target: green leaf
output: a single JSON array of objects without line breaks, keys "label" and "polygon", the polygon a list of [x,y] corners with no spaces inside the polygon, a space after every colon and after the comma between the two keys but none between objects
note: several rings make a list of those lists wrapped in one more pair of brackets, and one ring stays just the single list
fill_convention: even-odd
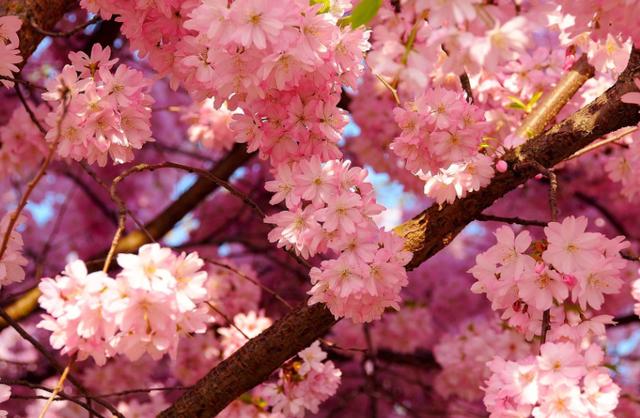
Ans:
[{"label": "green leaf", "polygon": [[360,26],[365,25],[373,19],[377,13],[382,4],[382,0],[362,0],[354,7],[350,16],[350,22],[353,29],[357,28]]},{"label": "green leaf", "polygon": [[528,106],[532,109],[533,107],[538,101],[541,97],[543,93],[542,91],[537,91],[539,92],[534,93],[528,103]]},{"label": "green leaf", "polygon": [[310,0],[310,4],[313,5],[317,4],[321,4],[323,5],[319,10],[319,14],[325,13],[329,11],[331,7],[331,1],[329,0]]},{"label": "green leaf", "polygon": [[522,110],[526,111],[527,109],[527,105],[518,98],[513,96],[508,96],[508,98],[512,101],[506,106],[509,108],[517,110]]}]

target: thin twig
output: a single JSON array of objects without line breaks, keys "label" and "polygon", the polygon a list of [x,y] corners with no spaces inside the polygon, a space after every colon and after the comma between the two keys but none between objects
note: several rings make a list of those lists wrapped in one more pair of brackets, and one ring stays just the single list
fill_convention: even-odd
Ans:
[{"label": "thin twig", "polygon": [[108,221],[117,226],[117,215],[114,211],[107,207],[105,203],[101,199],[81,177],[70,170],[66,170],[61,173],[73,181],[85,194],[94,204],[101,212]]},{"label": "thin twig", "polygon": [[273,296],[290,310],[294,307],[290,304],[276,292],[262,283],[250,277],[236,269],[222,262],[205,257],[201,257],[204,261],[209,263],[226,269],[236,274],[242,278],[259,287],[267,292]]},{"label": "thin twig", "polygon": [[639,129],[637,126],[630,129],[625,130],[618,134],[593,143],[581,149],[565,160],[565,162],[582,156],[583,155],[600,148],[606,145],[617,141],[634,132]]},{"label": "thin twig", "polygon": [[[548,178],[550,183],[549,192],[549,203],[551,214],[551,221],[555,222],[558,218],[558,206],[557,202],[558,188],[558,181],[557,176],[553,170],[545,167],[535,160],[529,160],[519,164],[524,165],[530,165],[534,167]],[[547,334],[550,329],[550,309],[546,309],[543,314],[541,329],[541,346],[545,343]]]},{"label": "thin twig", "polygon": [[[111,186],[111,195],[115,202],[118,203],[120,215],[117,229],[106,259],[103,270],[107,271],[110,263],[116,251],[117,246],[124,229],[124,217],[126,213],[126,209],[123,202],[117,194],[116,189],[119,183],[132,174],[147,171],[154,171],[160,169],[171,168],[178,169],[199,175],[227,190],[231,194],[237,197],[254,210],[261,219],[265,218],[266,214],[255,201],[228,182],[218,177],[209,171],[192,167],[187,165],[171,162],[164,162],[155,164],[139,164],[126,170],[114,179]],[[310,269],[311,265],[307,261],[290,250],[284,250],[299,263]]]},{"label": "thin twig", "polygon": [[172,387],[157,387],[133,389],[110,393],[94,395],[96,397],[103,398],[112,397],[129,396],[127,395],[142,393],[147,393],[155,391],[164,391],[183,390],[187,390],[191,388],[191,386],[176,386]]},{"label": "thin twig", "polygon": [[[372,418],[378,418],[378,391],[377,374],[376,351],[372,339],[370,329],[370,325],[365,323],[363,326],[363,330],[367,346],[367,350],[362,361],[362,367],[365,378],[368,383],[366,386],[367,390],[366,391],[370,401],[369,404],[369,416]],[[368,364],[370,364],[372,369],[370,373],[368,369]]]},{"label": "thin twig", "polygon": [[[141,221],[135,215],[132,211],[128,209],[124,201],[122,203],[124,207],[125,212],[129,215],[139,229],[149,238],[150,242],[157,242],[156,240]],[[111,193],[110,187],[98,176],[96,172],[91,169],[86,163],[82,162],[81,161],[80,165],[85,172],[98,184],[108,193]],[[117,224],[117,215],[116,217],[116,226]]]},{"label": "thin twig", "polygon": [[16,83],[22,84],[30,88],[41,90],[46,91],[44,90],[48,90],[44,87],[19,77],[12,77],[4,76],[0,75],[0,80],[4,80]]},{"label": "thin twig", "polygon": [[46,135],[47,131],[42,125],[35,115],[33,111],[28,103],[24,97],[20,89],[18,84],[15,85],[15,90],[18,97],[29,116],[32,121],[43,135]]},{"label": "thin twig", "polygon": [[8,225],[3,237],[2,243],[0,247],[0,260],[2,259],[7,249],[10,238],[14,228],[22,212],[26,206],[30,196],[41,179],[46,173],[48,167],[54,156],[62,136],[62,123],[66,116],[68,108],[68,102],[64,96],[64,107],[63,112],[57,123],[57,130],[56,139],[50,144],[48,153],[45,159],[41,165],[37,173],[34,177],[28,184],[25,193],[23,194],[17,207],[10,217]]},{"label": "thin twig", "polygon": [[632,235],[628,231],[627,229],[622,223],[606,206],[601,203],[595,198],[581,191],[574,192],[575,197],[584,203],[594,208],[604,216],[611,225],[619,234],[623,235],[629,239],[633,239]]},{"label": "thin twig", "polygon": [[529,160],[518,164],[519,166],[523,166],[530,165],[536,168],[540,173],[545,175],[549,180],[550,184],[549,193],[549,202],[551,214],[551,221],[557,221],[558,217],[558,206],[557,202],[558,188],[558,183],[557,176],[553,170],[545,167],[537,161],[533,160]]},{"label": "thin twig", "polygon": [[238,327],[232,319],[228,317],[225,313],[220,310],[211,303],[208,301],[204,302],[214,311],[224,318],[228,324],[234,328],[243,336],[248,340],[252,339],[251,338],[245,334],[243,330]]},{"label": "thin twig", "polygon": [[64,386],[64,383],[75,361],[75,356],[69,362],[63,371],[57,383],[46,402],[37,418],[44,418],[48,409],[53,401],[56,397],[62,390]]},{"label": "thin twig", "polygon": [[[22,386],[30,388],[30,389],[39,390],[51,393],[55,389],[23,380],[8,379],[0,377],[0,383],[13,386]],[[54,401],[63,400],[72,402],[80,406],[95,416],[103,418],[105,417],[92,407],[88,402],[86,403],[79,400],[74,396],[67,395],[63,392],[59,392],[57,395],[58,399],[54,399]],[[49,396],[41,396],[36,395],[28,397],[26,395],[23,399],[49,399]],[[12,395],[11,399],[21,399],[18,395]]]},{"label": "thin twig", "polygon": [[32,28],[37,32],[43,35],[53,37],[67,37],[75,34],[83,30],[87,27],[100,21],[100,17],[97,15],[92,18],[84,23],[66,31],[52,31],[46,30],[40,27],[31,16],[29,19],[29,22]]}]

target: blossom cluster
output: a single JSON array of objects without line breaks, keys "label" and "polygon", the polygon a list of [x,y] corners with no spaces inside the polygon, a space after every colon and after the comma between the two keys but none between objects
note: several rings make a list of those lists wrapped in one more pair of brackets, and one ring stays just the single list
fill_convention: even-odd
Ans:
[{"label": "blossom cluster", "polygon": [[313,413],[318,413],[320,403],[335,394],[340,383],[341,377],[341,371],[335,367],[332,361],[325,361],[328,355],[320,348],[320,344],[317,340],[309,347],[298,353],[297,358],[284,365],[280,370],[277,383],[267,384],[262,394],[276,416],[302,418],[307,410]]},{"label": "blossom cluster", "polygon": [[[0,288],[9,284],[23,281],[25,277],[25,273],[24,268],[28,262],[24,257],[22,253],[24,244],[22,236],[14,227],[10,234],[7,243],[6,249],[0,258]],[[13,214],[11,212],[4,215],[0,221],[0,244],[9,227],[10,219]],[[17,223],[21,222],[19,218]]]},{"label": "blossom cluster", "polygon": [[620,188],[620,192],[630,202],[636,201],[640,195],[640,176],[637,175],[640,173],[640,135],[635,133],[630,135],[631,141],[628,145],[628,149],[611,156],[607,161],[604,167],[610,179],[614,182],[619,183]]},{"label": "blossom cluster", "polygon": [[250,311],[246,314],[240,313],[234,316],[233,320],[233,324],[227,327],[222,327],[217,330],[221,337],[220,344],[223,349],[222,355],[224,359],[230,356],[245,344],[248,338],[254,338],[267,328],[271,326],[272,322],[270,318],[264,316],[263,312]]},{"label": "blossom cluster", "polygon": [[[341,373],[332,362],[326,360],[327,354],[321,348],[317,341],[309,347],[299,352],[295,358],[284,364],[278,373],[278,381],[264,383],[233,402],[219,415],[223,417],[256,416],[267,418],[304,417],[306,410],[317,414],[319,404],[334,394],[340,382]],[[240,348],[248,339],[256,336],[272,323],[262,312],[251,311],[246,314],[238,314],[232,319],[234,324],[216,329],[221,338],[217,338],[211,333],[201,334],[181,341],[178,358],[179,362],[175,363],[174,372],[183,384],[193,384],[211,368]]]},{"label": "blossom cluster", "polygon": [[[424,306],[420,306],[411,301],[404,301],[399,311],[386,311],[381,319],[366,326],[366,333],[363,324],[347,321],[339,321],[332,329],[330,341],[340,347],[347,347],[365,352],[370,344],[377,350],[388,350],[395,353],[409,354],[430,348],[433,343],[436,332],[431,309]],[[359,353],[354,357],[360,359]]]},{"label": "blossom cluster", "polygon": [[551,309],[551,323],[563,324],[565,317],[565,304],[573,303],[584,312],[589,308],[599,311],[604,301],[604,295],[618,293],[622,285],[621,275],[627,263],[620,255],[620,251],[630,245],[622,236],[610,240],[600,233],[586,232],[587,218],[570,216],[559,222],[551,222],[543,229],[547,240],[534,242],[528,231],[523,231],[516,235],[509,226],[500,227],[495,233],[498,243],[476,257],[476,265],[468,271],[477,279],[471,290],[475,293],[485,293],[492,304],[492,309],[504,311],[502,317],[512,326],[529,336],[540,335],[543,312]]},{"label": "blossom cluster", "polygon": [[[13,78],[13,73],[18,73],[19,69],[16,65],[23,61],[19,50],[19,41],[18,32],[22,24],[20,17],[9,15],[4,16],[0,16],[0,77],[9,78]],[[8,88],[14,85],[13,81],[5,79],[0,79],[0,83]]]},{"label": "blossom cluster", "polygon": [[249,266],[245,264],[239,265],[228,259],[220,259],[213,263],[208,263],[207,273],[208,278],[204,285],[207,291],[209,303],[216,308],[210,313],[217,324],[223,324],[231,317],[233,322],[225,327],[217,327],[216,333],[210,332],[195,335],[180,340],[177,355],[173,360],[172,365],[173,374],[185,385],[191,385],[204,375],[220,361],[232,354],[246,342],[246,337],[254,337],[270,326],[272,321],[257,309],[261,294],[256,272]]},{"label": "blossom cluster", "polygon": [[492,375],[486,383],[484,402],[492,418],[510,416],[542,418],[551,417],[615,417],[612,413],[617,406],[620,389],[609,376],[608,369],[602,366],[604,353],[598,345],[589,345],[587,349],[582,349],[572,342],[549,342],[542,345],[538,356],[529,356],[515,361],[497,357],[487,363]]},{"label": "blossom cluster", "polygon": [[[210,302],[217,307],[228,316],[231,317],[244,312],[257,311],[261,296],[261,291],[257,273],[247,264],[238,264],[229,259],[217,259],[216,264],[208,263],[207,271],[208,279],[205,284],[209,297]],[[221,320],[216,313],[213,312],[214,316]]]},{"label": "blossom cluster", "polygon": [[459,329],[445,334],[435,346],[433,352],[436,360],[442,369],[438,374],[435,381],[435,389],[442,397],[449,397],[455,395],[469,401],[481,400],[483,393],[481,388],[484,381],[490,377],[490,371],[485,364],[496,356],[506,360],[515,360],[531,354],[531,345],[524,341],[521,335],[511,330],[500,330],[495,321],[484,318],[477,318],[460,325]]},{"label": "blossom cluster", "polygon": [[[36,169],[47,152],[47,145],[43,135],[32,121],[29,115],[24,107],[18,107],[13,112],[7,124],[0,127],[0,168],[0,177],[7,178],[14,176],[22,176]],[[35,117],[39,120],[47,113],[46,106],[42,105],[36,107],[31,105]]]},{"label": "blossom cluster", "polygon": [[188,139],[192,142],[199,143],[207,149],[219,154],[225,151],[229,151],[235,142],[235,134],[230,128],[230,124],[235,113],[238,113],[239,109],[232,111],[227,108],[224,104],[217,110],[214,106],[214,100],[210,98],[194,104],[187,109],[181,118],[188,126],[187,131]]},{"label": "blossom cluster", "polygon": [[618,0],[614,1],[596,0],[587,0],[578,2],[574,2],[569,0],[560,0],[558,3],[560,4],[563,12],[572,16],[575,18],[575,22],[567,28],[573,35],[578,35],[586,31],[594,40],[606,40],[609,35],[620,36],[623,38],[631,38],[636,46],[640,45],[640,31],[634,21],[633,16],[640,12],[640,5],[636,2],[632,0]]},{"label": "blossom cluster", "polygon": [[491,129],[480,108],[466,101],[462,93],[438,87],[432,88],[412,101],[394,110],[395,119],[402,130],[389,147],[406,162],[406,167],[426,182],[425,193],[440,203],[454,201],[456,197],[463,197],[469,192],[477,190],[489,183],[494,174],[492,158],[479,152],[483,139],[483,135]]},{"label": "blossom cluster", "polygon": [[92,165],[95,161],[101,166],[106,165],[108,157],[117,163],[127,162],[133,160],[133,150],[142,148],[145,143],[152,140],[150,124],[152,98],[148,93],[150,83],[141,72],[121,63],[113,73],[111,69],[118,60],[110,58],[110,47],[103,48],[95,43],[89,56],[83,52],[73,52],[69,53],[70,65],[65,65],[60,74],[54,79],[48,80],[46,84],[48,91],[42,95],[44,99],[58,105],[46,116],[45,121],[49,128],[46,138],[50,143],[58,143],[57,152],[60,157],[73,159],[78,161],[85,160]]},{"label": "blossom cluster", "polygon": [[[620,139],[620,143],[627,148],[623,152],[613,153],[606,162],[605,169],[609,177],[612,181],[620,183],[621,188],[620,193],[630,201],[634,201],[640,193],[640,176],[637,175],[640,170],[640,135],[637,130]],[[636,91],[625,93],[621,98],[623,102],[636,105],[640,105],[640,92]],[[637,88],[640,89],[640,79],[636,78],[634,81]]]},{"label": "blossom cluster", "polygon": [[109,357],[122,353],[133,361],[148,353],[153,359],[160,359],[166,352],[175,357],[180,336],[192,333],[204,333],[212,318],[205,303],[208,295],[205,286],[208,274],[203,269],[203,260],[195,253],[185,253],[177,254],[156,244],[148,244],[141,247],[138,254],[119,254],[117,261],[122,270],[114,279],[103,272],[89,273],[83,261],[77,260],[67,265],[64,271],[54,279],[46,277],[39,285],[42,294],[39,300],[40,306],[48,312],[38,326],[52,332],[49,343],[56,349],[61,349],[62,354],[76,354],[81,361],[91,356],[98,365],[103,365]]},{"label": "blossom cluster", "polygon": [[349,153],[356,156],[360,163],[369,166],[378,173],[388,173],[390,177],[404,185],[405,190],[418,193],[424,189],[424,182],[407,170],[404,162],[394,152],[390,151],[390,144],[400,133],[400,129],[394,119],[393,110],[397,105],[388,89],[371,74],[364,74],[358,88],[358,94],[352,96],[349,108],[351,117],[360,130],[359,136],[346,140],[345,146]]},{"label": "blossom cluster", "polygon": [[264,221],[277,225],[269,234],[269,240],[287,249],[291,249],[306,258],[330,251],[338,254],[337,258],[323,261],[320,268],[314,267],[310,273],[312,284],[310,303],[325,302],[335,316],[345,316],[357,322],[369,321],[379,317],[386,307],[398,307],[400,289],[408,283],[404,267],[410,259],[411,253],[403,249],[403,239],[378,228],[370,217],[383,211],[376,203],[373,187],[366,181],[367,173],[364,169],[350,166],[349,162],[334,160],[324,163],[317,157],[289,165],[279,165],[274,180],[266,183],[266,189],[275,193],[270,203],[276,204],[284,201],[288,209],[267,217]]}]

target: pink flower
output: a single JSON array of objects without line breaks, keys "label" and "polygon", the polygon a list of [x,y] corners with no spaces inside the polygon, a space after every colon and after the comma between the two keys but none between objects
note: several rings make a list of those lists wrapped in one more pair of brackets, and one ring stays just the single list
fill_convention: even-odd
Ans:
[{"label": "pink flower", "polygon": [[356,225],[362,222],[362,215],[359,210],[362,205],[361,199],[357,194],[350,192],[344,192],[331,198],[327,203],[327,207],[317,211],[317,219],[323,223],[323,227],[328,231],[332,231],[339,230],[348,234],[356,232]]},{"label": "pink flower", "polygon": [[554,302],[562,303],[569,295],[569,290],[559,274],[552,270],[546,269],[541,272],[526,271],[518,283],[518,289],[520,298],[528,304],[533,306],[537,309],[543,311],[552,307]]},{"label": "pink flower", "polygon": [[[0,260],[0,287],[5,286],[12,283],[24,281],[25,275],[24,267],[28,264],[28,260],[22,256],[23,246],[23,240],[21,235],[14,227],[9,237],[6,249]],[[3,237],[9,226],[10,217],[14,214],[10,212],[3,216],[0,222],[0,237]],[[23,220],[19,218],[16,227]]]},{"label": "pink flower", "polygon": [[540,382],[544,384],[548,384],[565,381],[570,382],[577,382],[580,378],[586,374],[586,369],[584,359],[573,344],[567,342],[565,343],[549,343],[543,344],[540,350],[540,356],[538,356],[538,364],[541,375]]},{"label": "pink flower", "polygon": [[345,298],[354,293],[358,292],[362,289],[364,281],[362,275],[364,266],[362,262],[353,261],[346,257],[339,257],[339,259],[323,261],[321,265],[322,269],[313,268],[310,273],[312,284],[320,282],[326,283],[326,286],[330,288],[338,297]]},{"label": "pink flower", "polygon": [[265,49],[267,46],[267,41],[273,42],[277,40],[278,35],[284,26],[282,20],[286,13],[281,7],[275,7],[266,0],[236,0],[232,5],[229,16],[232,22],[233,31],[226,38],[233,40],[246,47],[253,45],[259,49]]},{"label": "pink flower", "polygon": [[159,291],[167,293],[171,292],[170,284],[173,276],[170,269],[173,265],[175,258],[170,249],[161,247],[156,243],[143,245],[139,250],[137,254],[118,254],[117,261],[119,265],[123,270],[120,276],[127,280],[129,286],[135,289],[139,289]]},{"label": "pink flower", "polygon": [[101,45],[96,43],[92,47],[90,56],[81,51],[69,53],[69,60],[79,74],[83,78],[96,76],[100,70],[110,71],[113,65],[119,60],[115,59],[110,60],[111,50],[109,46],[103,49]]},{"label": "pink flower", "polygon": [[[0,76],[9,78],[13,78],[13,73],[17,73],[20,71],[16,64],[22,62],[19,49],[19,38],[17,34],[22,24],[21,19],[16,16],[7,15],[0,17]],[[13,87],[13,82],[6,80],[0,80],[0,81],[6,88]]]},{"label": "pink flower", "polygon": [[11,45],[16,49],[19,45],[19,38],[17,33],[20,29],[22,25],[22,21],[19,17],[11,15],[0,16],[0,44],[7,44]]},{"label": "pink flower", "polygon": [[584,269],[578,269],[575,274],[577,279],[577,286],[575,286],[572,293],[573,299],[578,301],[582,309],[587,309],[587,305],[594,309],[599,310],[604,302],[604,294],[614,294],[619,293],[624,281],[620,278],[620,270],[614,266],[603,257],[599,255],[592,263],[592,267],[588,267]]},{"label": "pink flower", "polygon": [[332,176],[327,167],[323,165],[318,157],[314,156],[309,160],[302,160],[296,167],[296,174],[294,178],[296,183],[296,190],[303,199],[314,202],[330,202],[335,191],[335,185],[331,184]]},{"label": "pink flower", "polygon": [[545,262],[551,264],[562,273],[569,274],[573,273],[580,267],[590,266],[597,257],[599,253],[599,248],[604,238],[601,234],[585,232],[587,224],[587,218],[583,216],[577,218],[573,216],[569,216],[562,221],[562,223],[552,222],[544,229],[549,244],[547,249],[543,252],[542,256]]},{"label": "pink flower", "polygon": [[608,374],[598,371],[592,371],[585,376],[583,384],[583,393],[584,403],[587,409],[592,416],[601,417],[609,416],[616,408],[618,404],[618,400],[620,393],[620,387],[614,383]]},{"label": "pink flower", "polygon": [[274,193],[269,203],[275,205],[283,201],[285,201],[286,206],[291,209],[295,208],[300,202],[300,195],[297,188],[295,188],[295,182],[293,176],[293,172],[290,165],[286,164],[277,165],[275,179],[271,181],[266,181],[265,186],[266,190]]},{"label": "pink flower", "polygon": [[586,415],[587,411],[582,399],[579,387],[561,382],[555,382],[541,398],[540,406],[536,407],[532,412],[533,418],[566,418],[581,417]]},{"label": "pink flower", "polygon": [[529,42],[530,38],[526,33],[526,28],[529,22],[524,16],[518,16],[511,19],[502,25],[499,23],[483,37],[479,39],[473,36],[469,37],[468,41],[469,52],[474,60],[490,71],[495,70],[502,61],[514,59],[517,55],[517,53],[523,51]]},{"label": "pink flower", "polygon": [[278,247],[293,248],[297,252],[306,257],[314,255],[316,251],[311,242],[313,234],[318,234],[320,229],[317,220],[317,214],[312,206],[308,206],[304,209],[299,207],[292,211],[284,211],[265,217],[264,222],[278,225],[269,233],[268,238],[270,242],[278,242]]},{"label": "pink flower", "polygon": [[268,317],[265,317],[263,312],[250,311],[246,314],[241,313],[234,316],[233,320],[233,324],[226,327],[219,328],[217,331],[221,337],[220,343],[223,348],[223,358],[227,358],[246,343],[248,338],[254,338],[263,331],[271,326],[272,322]]},{"label": "pink flower", "polygon": [[519,280],[528,267],[532,267],[534,263],[533,259],[529,256],[524,254],[531,244],[532,240],[528,231],[522,231],[516,236],[513,230],[508,226],[502,226],[494,232],[498,242],[485,253],[492,262],[501,264],[498,270],[503,280]]},{"label": "pink flower", "polygon": [[[13,73],[17,73],[20,71],[16,64],[22,62],[22,58],[19,53],[19,50],[13,45],[0,42],[0,76],[9,78],[13,78]],[[13,87],[13,82],[5,79],[0,81],[7,88]]]},{"label": "pink flower", "polygon": [[319,341],[315,341],[311,346],[299,352],[298,355],[303,361],[303,363],[301,367],[298,371],[299,374],[303,376],[307,374],[311,371],[322,372],[323,368],[323,362],[327,357],[327,353],[323,351],[320,347]]}]

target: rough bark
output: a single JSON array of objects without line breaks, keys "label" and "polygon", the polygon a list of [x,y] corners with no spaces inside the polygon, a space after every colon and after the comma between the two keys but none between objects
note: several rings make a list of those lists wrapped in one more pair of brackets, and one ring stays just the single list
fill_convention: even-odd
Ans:
[{"label": "rough bark", "polygon": [[23,65],[31,54],[33,53],[44,36],[32,27],[30,23],[31,20],[39,27],[46,30],[52,30],[65,13],[77,7],[79,2],[78,0],[0,0],[0,16],[9,15],[15,15],[21,18],[23,23],[18,35],[20,40],[20,51],[23,58]]},{"label": "rough bark", "polygon": [[[429,208],[410,220],[397,227],[394,231],[406,239],[406,247],[415,254],[407,267],[412,270],[450,243],[461,230],[494,202],[538,173],[534,167],[522,163],[533,160],[548,168],[552,167],[601,136],[625,127],[637,124],[640,120],[637,106],[622,103],[620,97],[627,92],[637,90],[632,79],[640,74],[640,51],[633,49],[628,67],[612,87],[590,104],[546,132],[531,139],[517,152],[511,152],[503,158],[508,162],[509,170],[504,173],[497,173],[488,186],[441,208],[436,205]],[[208,418],[216,415],[237,397],[263,381],[285,361],[326,333],[336,320],[324,305],[299,306],[257,337],[251,340],[231,356],[213,369],[190,390],[184,393],[174,404],[158,416],[163,418],[194,417]]]}]

